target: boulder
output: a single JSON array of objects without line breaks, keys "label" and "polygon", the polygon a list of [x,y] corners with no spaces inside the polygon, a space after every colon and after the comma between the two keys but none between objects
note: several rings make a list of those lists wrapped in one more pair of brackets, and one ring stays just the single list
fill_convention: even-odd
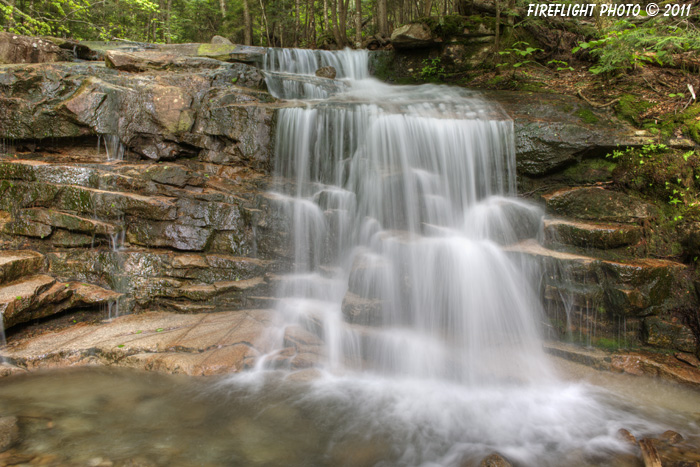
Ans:
[{"label": "boulder", "polygon": [[234,45],[230,40],[224,37],[219,35],[214,35],[216,36],[213,36],[210,42],[211,44],[222,45],[230,45],[230,46]]},{"label": "boulder", "polygon": [[398,49],[409,49],[414,48],[429,47],[436,44],[436,39],[432,34],[430,29],[425,23],[409,23],[394,30],[391,35],[391,41],[394,47]]},{"label": "boulder", "polygon": [[70,53],[60,48],[51,42],[40,38],[25,36],[4,32],[0,32],[0,65],[5,64],[41,63],[50,62],[65,61],[70,60]]},{"label": "boulder", "polygon": [[331,79],[335,79],[336,77],[336,73],[337,73],[335,68],[331,66],[325,66],[327,67],[322,67],[316,70],[315,75],[318,77]]}]

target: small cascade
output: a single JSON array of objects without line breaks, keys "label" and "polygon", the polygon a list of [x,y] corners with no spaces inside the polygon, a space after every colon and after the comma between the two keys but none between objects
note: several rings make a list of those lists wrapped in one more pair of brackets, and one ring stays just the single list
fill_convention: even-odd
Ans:
[{"label": "small cascade", "polygon": [[[268,90],[276,97],[288,99],[310,99],[315,100],[327,98],[332,95],[348,90],[347,79],[359,80],[369,78],[368,65],[368,55],[349,49],[337,52],[305,49],[268,49],[263,66]],[[316,77],[314,72],[320,67],[332,66],[336,71],[336,80]]]},{"label": "small cascade", "polygon": [[117,135],[98,135],[97,144],[97,155],[99,155],[103,144],[105,150],[107,161],[123,161],[126,148]]}]

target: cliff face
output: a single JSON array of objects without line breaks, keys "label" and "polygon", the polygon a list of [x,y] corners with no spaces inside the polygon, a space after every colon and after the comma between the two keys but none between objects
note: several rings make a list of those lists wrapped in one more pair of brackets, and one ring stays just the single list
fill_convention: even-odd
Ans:
[{"label": "cliff face", "polygon": [[[143,51],[107,50],[102,61],[0,65],[0,257],[0,298],[5,328],[72,309],[103,310],[104,316],[149,311],[102,327],[73,326],[69,321],[60,332],[27,340],[24,330],[10,332],[11,359],[21,367],[95,362],[110,363],[194,374],[224,373],[251,365],[266,346],[258,339],[275,313],[270,312],[275,273],[289,269],[289,225],[277,207],[271,171],[274,151],[275,110],[291,104],[278,101],[266,92],[263,76],[256,66],[264,49],[190,44]],[[691,322],[697,301],[686,264],[645,258],[639,246],[649,238],[658,210],[638,198],[613,190],[611,171],[600,158],[617,145],[641,146],[648,141],[612,116],[571,97],[528,93],[496,93],[486,96],[499,103],[514,120],[520,189],[538,196],[549,212],[541,247],[522,243],[512,253],[538,258],[546,272],[541,285],[553,333],[578,335],[590,344],[604,337],[619,346],[649,345],[666,350],[697,353],[697,337]],[[283,336],[286,350],[277,357],[281,365],[312,366],[322,347],[319,338],[299,328]],[[225,311],[227,318],[205,315]],[[596,188],[572,189],[595,184]]]}]

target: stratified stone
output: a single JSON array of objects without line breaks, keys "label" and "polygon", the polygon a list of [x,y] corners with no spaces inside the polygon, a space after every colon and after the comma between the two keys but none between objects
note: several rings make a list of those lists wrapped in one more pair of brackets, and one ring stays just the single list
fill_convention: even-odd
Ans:
[{"label": "stratified stone", "polygon": [[544,196],[548,211],[564,216],[572,217],[578,219],[592,220],[598,222],[608,222],[631,223],[640,222],[651,218],[657,215],[657,208],[637,198],[618,192],[597,187],[584,187],[582,188],[565,189]]},{"label": "stratified stone", "polygon": [[690,353],[695,352],[697,343],[691,330],[687,327],[678,322],[673,322],[654,316],[644,318],[643,322],[644,342],[648,345],[662,349],[673,349]]},{"label": "stratified stone", "polygon": [[193,375],[209,375],[229,373],[252,367],[258,356],[270,352],[272,343],[263,339],[265,329],[271,324],[272,312],[268,310],[242,310],[204,314],[181,314],[162,312],[152,312],[119,317],[103,324],[86,326],[75,326],[58,332],[45,334],[24,342],[9,351],[8,355],[21,366],[31,369],[96,364],[113,365],[157,371]]},{"label": "stratified stone", "polygon": [[544,231],[547,242],[590,248],[610,249],[635,244],[641,239],[641,227],[634,225],[589,223],[577,221],[569,221],[561,219],[546,219],[544,223]]},{"label": "stratified stone", "polygon": [[19,250],[15,251],[9,250],[2,250],[0,253],[0,284],[13,281],[21,277],[35,274],[43,270],[45,265],[44,255],[37,252],[26,250]]}]

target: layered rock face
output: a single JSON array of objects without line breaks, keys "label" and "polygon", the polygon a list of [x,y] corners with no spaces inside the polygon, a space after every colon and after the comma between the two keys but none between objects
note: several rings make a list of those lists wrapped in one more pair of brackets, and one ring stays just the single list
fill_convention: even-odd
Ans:
[{"label": "layered rock face", "polygon": [[[20,63],[0,66],[0,286],[0,307],[6,329],[74,308],[103,309],[105,315],[148,312],[115,320],[105,328],[76,326],[36,339],[9,339],[12,362],[18,367],[105,363],[193,374],[216,374],[250,367],[265,352],[264,329],[275,317],[272,294],[277,272],[289,269],[289,225],[276,204],[271,176],[276,109],[293,104],[272,99],[255,64],[260,62],[264,49],[218,44],[183,44],[142,51],[102,50],[105,62]],[[591,108],[601,119],[599,124],[585,124],[574,115],[586,105],[563,97],[500,93],[491,96],[514,118],[520,190],[541,195],[548,212],[541,243],[526,242],[510,247],[513,254],[535,257],[543,268],[542,291],[553,336],[595,343],[605,338],[619,347],[646,345],[687,354],[697,353],[697,341],[687,311],[697,309],[697,300],[685,264],[640,257],[640,248],[657,213],[654,206],[611,189],[609,173],[596,167],[580,178],[562,176],[572,167],[583,167],[615,145],[640,145],[645,141],[626,126]],[[323,348],[318,337],[294,328],[283,337],[285,350],[274,358],[281,366],[311,367]],[[376,297],[353,296],[352,282],[343,308],[348,322],[372,325],[379,321]]]},{"label": "layered rock face", "polygon": [[[140,360],[144,365],[197,374],[240,369],[251,351],[229,350],[242,341],[249,348],[269,317],[269,285],[277,270],[285,267],[286,234],[283,220],[273,207],[274,199],[268,194],[276,102],[265,90],[263,77],[256,67],[243,63],[230,63],[202,56],[195,49],[131,52],[106,50],[104,62],[70,62],[4,65],[0,70],[0,245],[1,249],[0,298],[5,329],[80,306],[104,311],[104,316],[146,311],[195,314],[185,326],[191,330],[201,313],[254,307],[250,314],[256,333],[234,320],[218,326],[229,334],[224,341],[215,336],[199,341],[191,352],[212,351],[228,355],[204,358],[210,365],[191,363],[154,364],[154,356]],[[93,345],[83,350],[79,344],[59,353],[75,352],[75,359],[63,359],[65,364],[88,363],[94,359]],[[157,313],[143,330],[182,326],[180,322],[172,325],[168,313]],[[26,367],[37,353],[14,354],[14,363]],[[175,344],[169,336],[157,348],[192,347],[188,344]],[[124,350],[129,355],[151,351],[135,344]],[[243,53],[238,58],[255,60],[255,54]],[[41,362],[52,360],[43,349]],[[64,330],[73,338],[74,328]]]}]

